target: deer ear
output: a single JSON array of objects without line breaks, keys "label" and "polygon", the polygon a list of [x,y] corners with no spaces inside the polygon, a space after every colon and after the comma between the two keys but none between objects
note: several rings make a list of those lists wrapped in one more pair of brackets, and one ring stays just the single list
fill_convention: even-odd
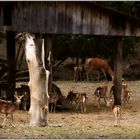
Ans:
[{"label": "deer ear", "polygon": [[17,95],[15,93],[14,97],[17,99]]},{"label": "deer ear", "polygon": [[24,96],[25,95],[21,95],[20,98],[22,99]]}]

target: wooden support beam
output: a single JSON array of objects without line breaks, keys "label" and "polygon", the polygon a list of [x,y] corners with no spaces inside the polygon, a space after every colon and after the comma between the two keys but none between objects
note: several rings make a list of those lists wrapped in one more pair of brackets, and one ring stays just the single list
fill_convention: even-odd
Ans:
[{"label": "wooden support beam", "polygon": [[122,37],[118,37],[117,40],[117,46],[115,46],[114,53],[114,83],[115,87],[114,91],[115,89],[114,94],[114,105],[121,105],[121,100],[122,84],[122,48],[123,42]]},{"label": "wooden support beam", "polygon": [[49,79],[49,92],[52,92],[52,83],[53,79],[52,70],[52,36],[51,35],[47,35],[45,43],[46,53],[44,54],[46,54],[45,58],[47,58],[46,63],[46,70],[47,68],[50,72]]},{"label": "wooden support beam", "polygon": [[8,92],[7,99],[11,100],[12,98],[12,101],[14,97],[13,94],[14,96],[15,82],[16,67],[15,64],[15,33],[10,31],[7,31],[7,63],[8,67],[7,74],[8,72],[7,76],[8,75],[7,79],[8,83]]}]

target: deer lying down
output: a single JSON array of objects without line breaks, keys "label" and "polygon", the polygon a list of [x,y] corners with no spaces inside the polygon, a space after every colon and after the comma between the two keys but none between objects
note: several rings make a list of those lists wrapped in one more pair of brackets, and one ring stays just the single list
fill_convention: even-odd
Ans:
[{"label": "deer lying down", "polygon": [[107,106],[110,107],[111,106],[113,111],[114,117],[114,127],[120,126],[121,113],[122,113],[121,105],[113,105],[114,103],[112,98],[107,98],[106,103],[107,101]]},{"label": "deer lying down", "polygon": [[18,107],[18,106],[21,102],[21,100],[23,96],[22,94],[22,96],[18,96],[14,95],[16,99],[16,101],[15,102],[3,100],[0,100],[0,113],[5,114],[5,117],[3,122],[1,126],[1,128],[4,124],[5,126],[5,123],[9,114],[11,115],[12,124],[11,122],[12,126],[13,124],[13,114]]}]

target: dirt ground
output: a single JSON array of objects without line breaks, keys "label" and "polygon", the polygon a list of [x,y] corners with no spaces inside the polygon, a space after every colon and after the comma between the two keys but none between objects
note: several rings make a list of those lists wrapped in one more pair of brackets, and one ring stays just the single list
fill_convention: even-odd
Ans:
[{"label": "dirt ground", "polygon": [[[83,139],[94,138],[98,139],[105,138],[140,138],[140,85],[140,81],[127,81],[128,87],[133,93],[133,98],[130,104],[126,107],[123,106],[122,111],[121,127],[114,127],[114,119],[111,108],[107,108],[102,100],[100,109],[96,107],[93,98],[93,94],[96,87],[103,83],[91,82],[78,82],[76,83],[72,81],[54,81],[59,86],[62,91],[62,95],[67,95],[70,90],[87,93],[88,99],[86,105],[87,109],[87,113],[83,114],[73,108],[69,110],[58,111],[58,109],[55,114],[50,112],[49,117],[49,127],[29,127],[29,116],[27,111],[19,110],[15,112],[14,117],[14,123],[15,127],[10,126],[9,119],[6,124],[7,125],[0,129],[0,138],[16,138],[20,139],[29,138],[59,138],[57,139],[65,138],[69,139],[70,138]],[[0,124],[3,120],[3,115],[0,114]],[[110,81],[108,91],[109,92],[111,85]]]}]

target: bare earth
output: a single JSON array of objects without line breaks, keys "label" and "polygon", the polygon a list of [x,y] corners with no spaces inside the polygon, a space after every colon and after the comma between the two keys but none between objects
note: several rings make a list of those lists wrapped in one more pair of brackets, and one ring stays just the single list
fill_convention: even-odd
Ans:
[{"label": "bare earth", "polygon": [[[67,95],[69,90],[73,90],[79,92],[84,92],[88,94],[88,99],[86,105],[87,109],[87,113],[83,114],[73,108],[68,111],[58,111],[54,114],[53,112],[49,114],[49,127],[29,127],[29,116],[27,111],[23,111],[21,110],[17,111],[14,115],[14,123],[15,127],[10,126],[9,119],[6,124],[7,125],[0,129],[0,138],[48,138],[46,139],[53,138],[59,138],[57,139],[66,138],[73,138],[78,139],[78,138],[82,139],[93,138],[99,139],[104,138],[140,138],[140,81],[129,81],[127,82],[129,90],[133,91],[133,99],[130,104],[126,107],[123,106],[123,109],[121,123],[121,127],[114,127],[114,118],[111,109],[105,106],[103,101],[100,109],[96,108],[93,98],[93,94],[96,87],[103,83],[91,82],[81,82],[75,83],[72,81],[56,81],[55,83],[59,86],[62,91],[63,95]],[[0,114],[0,124],[3,120],[3,115]],[[111,82],[110,81],[108,92],[111,86]]]}]

